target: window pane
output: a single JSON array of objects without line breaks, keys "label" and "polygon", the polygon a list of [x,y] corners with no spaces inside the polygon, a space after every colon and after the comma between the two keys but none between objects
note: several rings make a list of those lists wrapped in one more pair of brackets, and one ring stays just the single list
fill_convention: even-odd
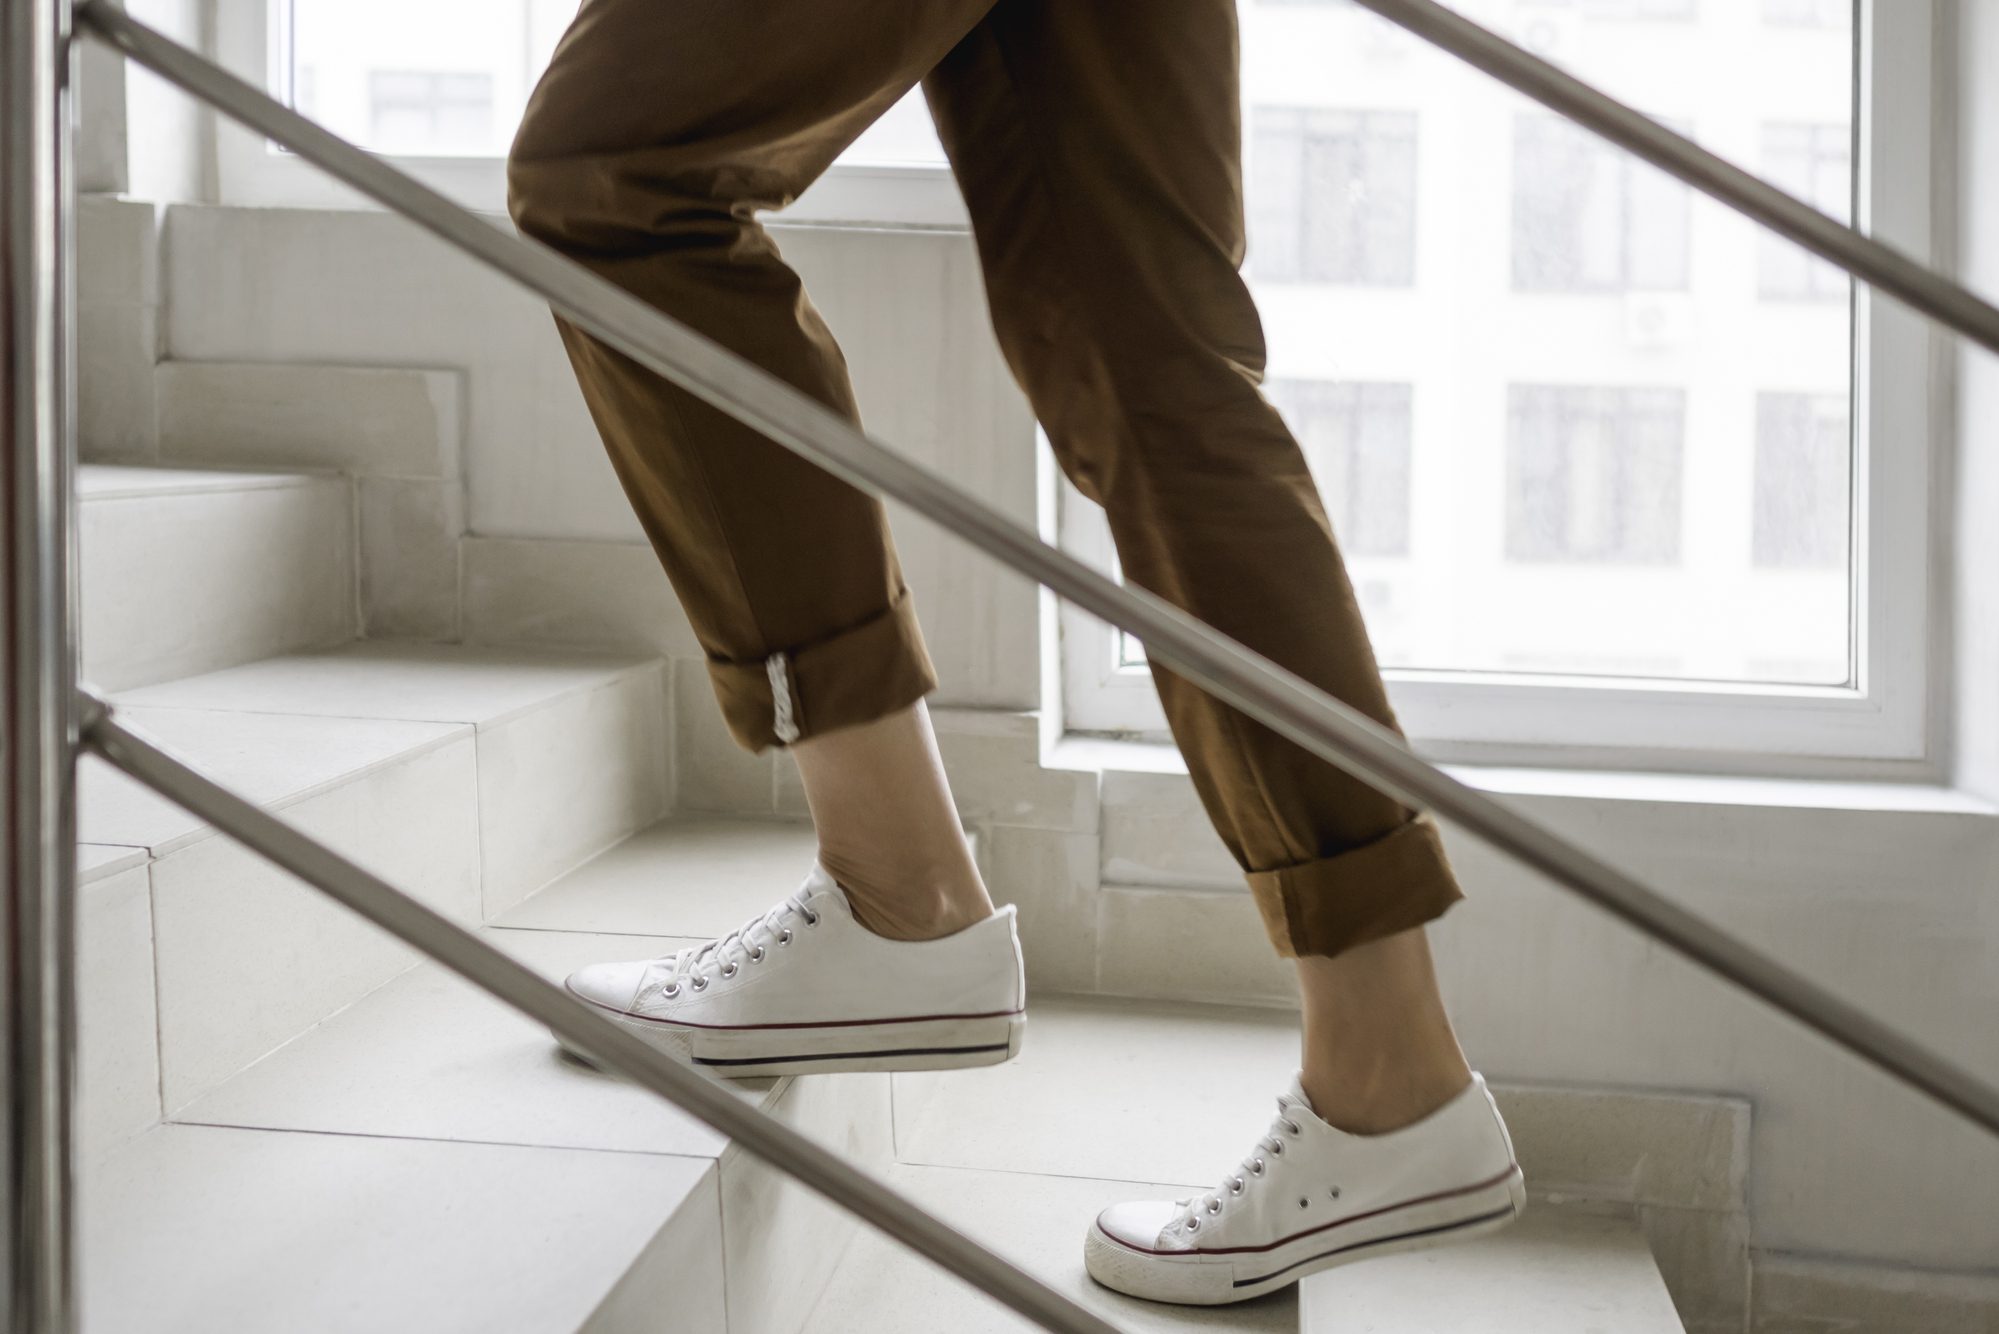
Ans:
[{"label": "window pane", "polygon": [[506,152],[532,86],[577,7],[574,0],[286,0],[289,6],[290,92],[295,106],[343,136],[379,152],[413,156],[500,156]]},{"label": "window pane", "polygon": [[[1267,393],[1304,444],[1384,664],[1392,668],[1828,684],[1851,680],[1851,315],[1845,278],[1648,166],[1393,29],[1362,7],[1319,0],[1254,0],[1243,6],[1248,268],[1267,338]],[[1850,211],[1854,82],[1852,6],[1737,0],[1467,0],[1462,9],[1627,102],[1843,217]],[[1759,70],[1755,84],[1707,77],[1722,68]]]}]

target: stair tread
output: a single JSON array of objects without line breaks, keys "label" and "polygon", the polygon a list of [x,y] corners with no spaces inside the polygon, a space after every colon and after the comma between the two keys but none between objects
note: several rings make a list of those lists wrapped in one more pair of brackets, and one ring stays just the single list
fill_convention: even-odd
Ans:
[{"label": "stair tread", "polygon": [[444,645],[389,641],[361,641],[329,650],[285,655],[120,693],[120,702],[151,708],[219,709],[243,713],[488,724],[579,689],[587,689],[658,662],[654,656],[518,647]]},{"label": "stair tread", "polygon": [[[479,647],[362,643],[322,652],[284,655],[163,684],[114,693],[120,720],[159,740],[218,780],[265,805],[283,803],[447,741],[469,726],[484,726],[620,677],[656,660],[627,655]],[[83,843],[163,848],[204,829],[200,820],[94,758],[85,760],[80,781],[79,837]]]},{"label": "stair tread", "polygon": [[345,484],[329,474],[302,472],[231,470],[140,466],[116,464],[81,464],[77,470],[77,495],[82,502],[135,498],[157,498],[228,491]]},{"label": "stair tread", "polygon": [[[714,1157],[726,1147],[725,1137],[633,1085],[598,1073],[562,1053],[547,1030],[433,963],[413,968],[171,1115],[175,1121],[269,1129]],[[483,937],[553,980],[588,962],[664,954],[692,940],[487,929]],[[754,1105],[767,1106],[783,1091],[779,1080],[726,1081]]]},{"label": "stair tread", "polygon": [[[167,1124],[139,1138],[81,1173],[81,1246],[86,1330],[205,1334],[218,1330],[282,1330],[292,1334],[406,1330],[575,1334],[677,1210],[690,1201],[714,1209],[715,1167],[709,1159],[341,1135],[318,1135]],[[681,1255],[672,1260],[693,1269],[720,1261],[719,1243],[712,1257]]]},{"label": "stair tread", "polygon": [[687,935],[709,938],[733,929],[780,901],[803,881],[816,856],[816,837],[810,825],[739,819],[674,817],[642,831],[545,888],[496,919],[501,927],[584,931],[624,935]]}]

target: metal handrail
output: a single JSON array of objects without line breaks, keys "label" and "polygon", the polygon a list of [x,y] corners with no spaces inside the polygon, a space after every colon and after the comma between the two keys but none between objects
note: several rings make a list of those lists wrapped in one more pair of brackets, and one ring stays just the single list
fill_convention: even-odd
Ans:
[{"label": "metal handrail", "polygon": [[1994,353],[1999,353],[1999,309],[1962,286],[1848,224],[1840,222],[1499,35],[1434,0],[1356,0],[1361,5],[1812,252]]},{"label": "metal handrail", "polygon": [[[1445,817],[1989,1130],[1999,1132],[1999,1090],[1581,849],[1417,758],[1394,733],[1157,598],[1119,585],[1065,555],[973,497],[903,459],[813,401],[560,256],[468,213],[101,0],[84,0],[75,19],[131,58],[541,296],[571,321],[644,365],[854,485],[893,498],[1144,642],[1152,658],[1382,792]],[[123,769],[564,1036],[606,1064],[742,1140],[745,1147],[1049,1328],[1100,1332],[1110,1326],[959,1235],[934,1233],[935,1222],[908,1201],[601,1020],[497,951],[124,729],[95,698],[84,698],[88,743]],[[1979,342],[1999,351],[1999,313],[1968,292],[1766,185],[1426,0],[1361,0],[1364,4],[1505,79]]]}]

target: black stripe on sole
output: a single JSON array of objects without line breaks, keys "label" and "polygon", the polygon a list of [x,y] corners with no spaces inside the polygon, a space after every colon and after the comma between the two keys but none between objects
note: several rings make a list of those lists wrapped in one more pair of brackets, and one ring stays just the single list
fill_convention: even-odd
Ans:
[{"label": "black stripe on sole", "polygon": [[1234,1281],[1233,1287],[1239,1288],[1261,1284],[1299,1267],[1346,1253],[1364,1250],[1372,1247],[1446,1233],[1487,1223],[1517,1213],[1511,1204],[1485,1214],[1451,1223],[1373,1239],[1333,1249],[1299,1261],[1257,1278]]},{"label": "black stripe on sole", "polygon": [[769,1056],[754,1058],[693,1058],[693,1064],[705,1066],[734,1067],[790,1062],[942,1055],[971,1054],[1008,1051],[1010,1044],[1000,1043],[981,1046],[880,1050]]}]

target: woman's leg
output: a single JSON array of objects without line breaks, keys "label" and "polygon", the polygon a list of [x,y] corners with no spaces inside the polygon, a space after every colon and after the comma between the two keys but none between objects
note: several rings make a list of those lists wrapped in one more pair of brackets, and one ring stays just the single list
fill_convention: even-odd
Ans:
[{"label": "woman's leg", "polygon": [[[924,83],[972,216],[1000,342],[1073,482],[1105,507],[1125,574],[1386,724],[1393,720],[1351,587],[1300,449],[1258,390],[1264,351],[1258,315],[1238,274],[1243,242],[1235,0],[1151,0],[1138,21],[1129,7],[1056,0],[1003,0]],[[1135,1201],[1106,1209],[1085,1237],[1085,1260],[1098,1282],[1150,1299],[1209,1304],[1252,1298],[1335,1263],[1502,1226],[1519,1211],[1522,1186],[1502,1122],[1460,1054],[1436,986],[1422,928],[1460,897],[1434,826],[1168,673],[1154,668],[1165,711],[1211,819],[1244,868],[1275,945],[1298,962],[1305,1013],[1303,1068],[1269,1133],[1214,1192],[1185,1201]]]},{"label": "woman's leg", "polygon": [[[856,412],[844,358],[754,211],[795,198],[978,19],[991,0],[816,0],[746,6],[735,0],[587,0],[532,99],[510,161],[511,208],[521,228],[851,418]],[[880,505],[567,325],[561,330],[615,468],[693,623],[730,728],[745,747],[794,746],[828,868],[849,894],[861,923],[903,938],[942,933],[992,912],[955,813],[921,700],[935,681]]]},{"label": "woman's leg", "polygon": [[831,732],[796,745],[793,750],[818,835],[820,862],[846,892],[861,923],[876,933],[900,940],[925,940],[950,935],[992,915],[993,910],[957,815],[925,704],[921,702],[872,722]]},{"label": "woman's leg", "polygon": [[[1140,25],[1114,7],[1066,5],[1062,0],[1004,0],[924,82],[974,221],[999,340],[1073,482],[1105,507],[1125,574],[1388,725],[1394,722],[1355,598],[1300,448],[1258,390],[1265,355],[1259,318],[1237,270],[1244,253],[1234,0],[1160,0]],[[1276,948],[1299,958],[1306,1013],[1305,1081],[1333,1119],[1360,1129],[1416,1119],[1463,1089],[1469,1078],[1439,999],[1420,929],[1460,897],[1434,826],[1162,669],[1154,670],[1165,711],[1211,819],[1243,866]]]},{"label": "woman's leg", "polygon": [[[561,332],[616,470],[688,613],[732,733],[746,748],[793,747],[820,837],[821,858],[798,890],[736,931],[658,959],[591,965],[568,979],[572,993],[654,1044],[731,1075],[966,1067],[1006,1060],[1020,1040],[1024,984],[1011,911],[993,912],[966,847],[921,701],[935,680],[879,504],[566,324]],[[856,409],[840,350],[755,214],[799,195],[861,130],[906,91],[987,10],[987,0],[586,0],[533,97],[510,161],[510,204],[520,228],[851,419]]]}]

